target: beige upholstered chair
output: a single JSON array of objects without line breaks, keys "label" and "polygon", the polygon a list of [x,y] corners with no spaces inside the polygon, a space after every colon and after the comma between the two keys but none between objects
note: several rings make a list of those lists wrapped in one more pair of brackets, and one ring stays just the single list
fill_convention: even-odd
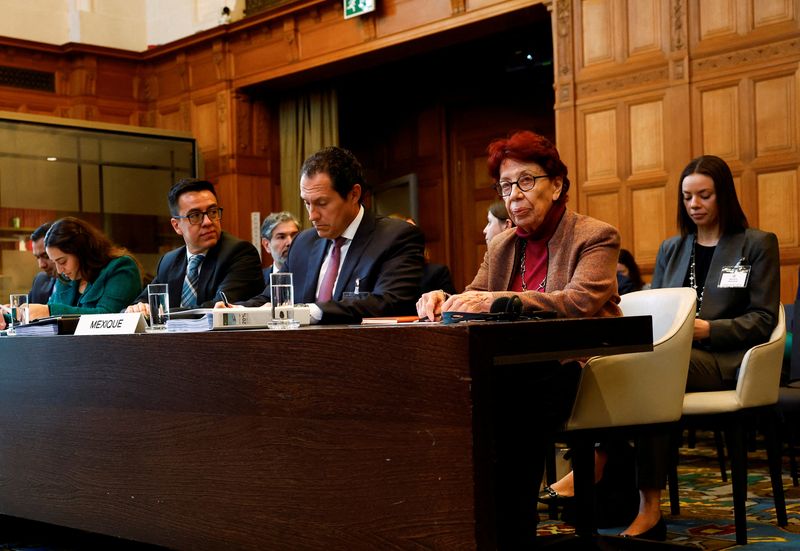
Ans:
[{"label": "beige upholstered chair", "polygon": [[696,294],[691,288],[667,288],[640,291],[622,295],[620,305],[624,316],[651,315],[653,327],[653,351],[591,358],[584,367],[572,413],[565,426],[563,437],[573,450],[573,463],[575,476],[577,508],[577,530],[580,536],[588,536],[594,531],[593,498],[594,442],[621,435],[629,437],[641,431],[644,425],[650,430],[658,429],[652,426],[676,423],[681,417],[694,326]]},{"label": "beige upholstered chair", "polygon": [[[745,505],[747,486],[747,452],[744,440],[747,416],[754,415],[765,416],[764,430],[777,517],[779,526],[787,526],[785,502],[781,474],[780,443],[775,434],[774,405],[778,402],[781,370],[786,336],[785,313],[781,304],[778,322],[772,333],[768,342],[752,347],[745,355],[742,361],[735,390],[686,393],[683,402],[683,420],[685,424],[708,426],[723,425],[731,461],[731,471],[737,544],[743,545],[747,544]],[[673,513],[678,513],[677,486],[677,465],[674,461],[670,474],[670,496]]]}]

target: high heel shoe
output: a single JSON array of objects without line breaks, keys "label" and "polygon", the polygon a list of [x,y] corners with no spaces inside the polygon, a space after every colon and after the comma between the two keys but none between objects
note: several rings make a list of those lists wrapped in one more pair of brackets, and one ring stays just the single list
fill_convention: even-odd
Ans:
[{"label": "high heel shoe", "polygon": [[665,541],[667,532],[666,528],[666,524],[663,518],[663,515],[659,515],[659,519],[655,525],[646,531],[642,533],[634,535],[628,534],[620,534],[621,537],[643,539],[658,541]]},{"label": "high heel shoe", "polygon": [[539,493],[538,501],[547,505],[566,505],[574,502],[575,498],[574,496],[562,496],[548,485]]}]

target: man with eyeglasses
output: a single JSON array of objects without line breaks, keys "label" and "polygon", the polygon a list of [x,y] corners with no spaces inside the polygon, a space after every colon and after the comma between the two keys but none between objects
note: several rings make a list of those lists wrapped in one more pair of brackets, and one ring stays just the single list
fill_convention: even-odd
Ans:
[{"label": "man with eyeglasses", "polygon": [[[50,222],[46,222],[37,228],[31,235],[32,251],[41,271],[34,278],[31,289],[28,294],[29,299],[29,303],[43,304],[47,303],[54,289],[57,273],[54,262],[50,259],[45,251],[44,242],[44,238],[51,224]],[[0,307],[0,330],[5,329],[7,324],[2,314],[10,314],[10,306],[3,303]]]},{"label": "man with eyeglasses", "polygon": [[[170,308],[208,308],[221,298],[223,292],[230,301],[246,299],[258,293],[263,287],[263,279],[257,250],[252,244],[221,231],[221,221],[223,210],[218,204],[213,184],[204,180],[185,178],[175,183],[170,190],[168,196],[172,228],[184,239],[185,245],[166,254],[160,259],[155,278],[151,283],[168,283]],[[126,311],[149,314],[147,292],[146,288]]]}]

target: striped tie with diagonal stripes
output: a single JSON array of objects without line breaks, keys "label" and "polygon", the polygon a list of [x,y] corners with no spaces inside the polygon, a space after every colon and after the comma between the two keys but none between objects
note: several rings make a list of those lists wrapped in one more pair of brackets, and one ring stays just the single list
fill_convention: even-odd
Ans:
[{"label": "striped tie with diagonal stripes", "polygon": [[183,285],[181,297],[181,307],[190,308],[195,308],[197,305],[197,285],[199,277],[199,268],[204,258],[204,255],[195,255],[190,258],[186,274]]}]

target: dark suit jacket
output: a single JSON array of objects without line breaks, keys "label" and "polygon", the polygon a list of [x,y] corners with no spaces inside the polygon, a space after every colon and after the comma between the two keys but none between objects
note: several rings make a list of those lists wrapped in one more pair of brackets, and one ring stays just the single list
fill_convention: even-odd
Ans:
[{"label": "dark suit jacket", "polygon": [[[243,300],[259,292],[263,287],[263,280],[258,252],[252,244],[223,232],[217,244],[207,252],[202,264],[198,284],[198,307],[209,308],[221,299],[219,292],[223,291],[231,302]],[[167,283],[169,288],[169,300],[171,308],[178,308],[180,304],[182,289],[187,267],[186,247],[183,246],[164,255],[160,260],[152,283]],[[147,302],[147,288],[133,302]]]},{"label": "dark suit jacket", "polygon": [[[317,303],[323,313],[322,323],[358,323],[364,317],[407,315],[414,314],[416,301],[420,295],[420,286],[423,268],[424,239],[419,229],[403,221],[376,216],[366,209],[364,216],[351,243],[340,272],[332,300],[324,303]],[[315,229],[309,229],[299,233],[292,244],[287,262],[282,271],[293,273],[294,298],[296,303],[316,303],[316,288],[319,274],[330,240],[319,237]],[[259,306],[269,301],[269,285],[263,293],[246,302],[244,306]],[[343,298],[343,293],[355,291],[355,279],[359,279],[359,292],[366,294],[361,298]]]},{"label": "dark suit jacket", "polygon": [[442,290],[449,294],[456,294],[456,290],[452,281],[451,274],[449,268],[445,264],[426,263],[424,266],[421,290],[421,294],[436,290]]},{"label": "dark suit jacket", "polygon": [[[752,229],[741,232],[722,236],[715,249],[704,288],[702,305],[698,317],[710,322],[710,338],[699,345],[715,354],[724,379],[735,379],[737,370],[745,353],[750,347],[767,341],[777,322],[780,297],[780,269],[778,243],[775,234]],[[659,249],[651,288],[682,287],[690,264],[694,236],[681,237],[677,236],[664,241]],[[736,264],[740,259],[751,268],[747,288],[719,288],[718,284],[722,268]]]},{"label": "dark suit jacket", "polygon": [[35,277],[33,281],[32,286],[28,294],[29,295],[28,299],[30,303],[39,304],[47,304],[53,290],[56,280],[55,278],[51,278],[44,272],[39,272]]},{"label": "dark suit jacket", "polygon": [[274,268],[274,264],[263,269],[262,271],[264,283],[268,287],[270,283],[270,276],[273,272]]}]

